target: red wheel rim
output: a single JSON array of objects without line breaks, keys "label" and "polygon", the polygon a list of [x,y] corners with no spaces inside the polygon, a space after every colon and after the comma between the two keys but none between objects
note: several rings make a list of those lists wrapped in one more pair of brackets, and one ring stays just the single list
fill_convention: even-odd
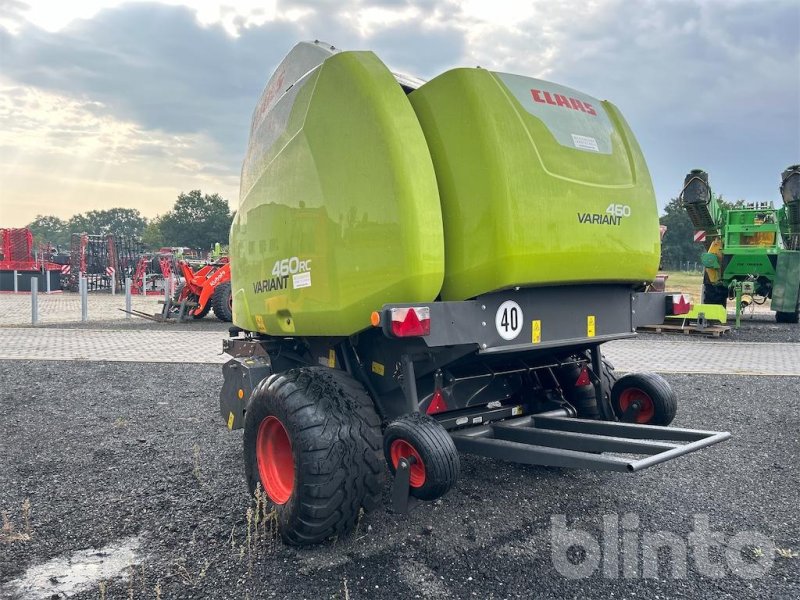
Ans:
[{"label": "red wheel rim", "polygon": [[[631,408],[634,422],[641,424],[649,423],[654,416],[655,410],[654,404],[650,395],[638,388],[627,388],[620,394],[619,401],[619,406],[622,416]],[[638,404],[638,408],[632,405]]]},{"label": "red wheel rim", "polygon": [[256,455],[260,479],[263,487],[270,499],[276,504],[282,505],[288,501],[292,494],[294,486],[295,471],[291,443],[285,428],[278,418],[269,415],[260,423],[256,441]]},{"label": "red wheel rim", "polygon": [[409,473],[409,483],[411,487],[419,488],[424,485],[426,478],[425,466],[420,455],[414,447],[408,442],[402,439],[398,439],[392,442],[390,449],[390,454],[393,465],[396,471],[401,458],[408,458],[412,457],[415,459],[410,466]]}]

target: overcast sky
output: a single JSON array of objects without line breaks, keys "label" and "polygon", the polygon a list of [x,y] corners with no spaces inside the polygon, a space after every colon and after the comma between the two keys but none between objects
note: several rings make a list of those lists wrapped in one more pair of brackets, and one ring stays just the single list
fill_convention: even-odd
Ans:
[{"label": "overcast sky", "polygon": [[427,79],[455,66],[477,66],[548,79],[614,102],[627,118],[646,154],[660,206],[679,193],[685,172],[697,166],[708,170],[714,190],[731,199],[776,200],[781,170],[800,161],[800,1],[587,0],[583,2],[480,0],[350,0],[153,2],[0,0],[0,226],[22,226],[41,213],[66,217],[78,212],[122,206],[137,208],[148,218],[167,211],[181,191],[219,192],[237,207],[239,171],[253,107],[275,65],[298,40],[323,39],[342,49],[371,49],[394,69]]}]

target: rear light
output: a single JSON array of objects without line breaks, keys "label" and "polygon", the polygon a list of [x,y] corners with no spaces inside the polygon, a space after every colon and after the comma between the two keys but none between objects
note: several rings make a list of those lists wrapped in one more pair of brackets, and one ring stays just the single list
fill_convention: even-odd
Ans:
[{"label": "rear light", "polygon": [[430,307],[409,307],[407,308],[394,308],[390,309],[391,325],[391,332],[396,337],[407,337],[426,336],[430,334]]}]

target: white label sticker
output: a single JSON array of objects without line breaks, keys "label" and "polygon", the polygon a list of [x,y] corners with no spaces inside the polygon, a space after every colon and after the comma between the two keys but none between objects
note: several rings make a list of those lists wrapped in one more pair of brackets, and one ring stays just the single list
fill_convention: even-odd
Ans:
[{"label": "white label sticker", "polygon": [[505,340],[512,340],[516,338],[522,330],[524,321],[522,311],[519,305],[513,301],[504,301],[497,310],[495,322],[498,334]]},{"label": "white label sticker", "polygon": [[311,272],[304,272],[293,275],[293,288],[296,289],[311,287]]},{"label": "white label sticker", "polygon": [[575,147],[579,149],[590,150],[597,152],[599,152],[599,149],[597,141],[594,137],[579,135],[575,134],[571,134],[573,141]]}]

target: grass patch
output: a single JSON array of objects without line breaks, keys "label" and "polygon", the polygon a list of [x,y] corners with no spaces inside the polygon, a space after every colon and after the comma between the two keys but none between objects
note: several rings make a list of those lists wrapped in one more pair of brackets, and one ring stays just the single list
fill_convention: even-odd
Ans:
[{"label": "grass patch", "polygon": [[678,292],[690,294],[695,297],[695,301],[699,301],[703,279],[702,273],[677,271],[664,271],[663,273],[669,276],[666,281],[666,290],[672,292]]},{"label": "grass patch", "polygon": [[30,522],[31,505],[30,500],[26,498],[22,504],[22,521],[23,525],[21,530],[17,529],[15,525],[11,520],[9,513],[5,510],[2,514],[2,528],[0,528],[0,542],[5,543],[10,543],[22,541],[27,541],[31,539],[32,532]]}]

